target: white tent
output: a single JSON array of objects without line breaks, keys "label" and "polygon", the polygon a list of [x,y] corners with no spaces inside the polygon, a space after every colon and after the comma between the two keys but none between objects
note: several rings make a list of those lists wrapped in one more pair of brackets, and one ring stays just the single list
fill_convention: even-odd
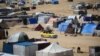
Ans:
[{"label": "white tent", "polygon": [[16,42],[28,40],[28,38],[27,34],[26,34],[23,32],[19,32],[17,33],[16,33],[10,36],[7,40],[7,42],[11,43],[12,42]]},{"label": "white tent", "polygon": [[73,50],[71,49],[67,49],[60,46],[56,43],[52,43],[51,45],[44,49],[36,52],[36,56],[73,56]]}]

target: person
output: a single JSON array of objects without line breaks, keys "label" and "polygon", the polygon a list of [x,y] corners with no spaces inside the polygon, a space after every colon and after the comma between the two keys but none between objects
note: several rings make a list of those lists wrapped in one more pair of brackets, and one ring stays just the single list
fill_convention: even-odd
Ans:
[{"label": "person", "polygon": [[78,31],[79,23],[76,16],[75,15],[75,19],[72,19],[72,26],[74,29],[74,36],[77,36]]},{"label": "person", "polygon": [[79,47],[77,47],[77,53],[80,53],[81,52],[81,48]]},{"label": "person", "polygon": [[8,30],[5,30],[5,37],[8,38],[8,34],[9,36]]}]

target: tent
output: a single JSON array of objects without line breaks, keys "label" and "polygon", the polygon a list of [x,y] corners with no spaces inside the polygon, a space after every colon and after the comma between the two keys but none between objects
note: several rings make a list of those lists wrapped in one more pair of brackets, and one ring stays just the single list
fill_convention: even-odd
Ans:
[{"label": "tent", "polygon": [[35,18],[29,18],[28,21],[29,24],[36,24],[38,20],[38,19],[34,17]]},{"label": "tent", "polygon": [[28,38],[27,34],[26,34],[23,32],[20,32],[16,33],[10,36],[7,40],[8,43],[17,42],[25,41],[29,39]]},{"label": "tent", "polygon": [[17,55],[11,55],[13,54],[4,53],[0,52],[0,56],[19,56]]},{"label": "tent", "polygon": [[42,50],[36,52],[36,56],[73,56],[73,50],[71,49],[67,49],[60,46],[56,43],[53,43],[46,48]]},{"label": "tent", "polygon": [[87,14],[87,16],[84,16],[83,20],[84,18],[84,21],[93,21],[93,19],[92,14]]},{"label": "tent", "polygon": [[0,0],[0,3],[5,3],[5,0]]},{"label": "tent", "polygon": [[60,24],[59,23],[58,30],[61,32],[66,32],[70,23],[71,23],[71,20],[66,20],[66,21]]},{"label": "tent", "polygon": [[100,56],[100,46],[90,46],[89,49],[89,56]]},{"label": "tent", "polygon": [[47,23],[49,19],[51,16],[50,16],[43,14],[41,15],[39,15],[38,18],[38,23]]},{"label": "tent", "polygon": [[35,56],[35,53],[37,49],[38,51],[38,46],[34,44],[31,42],[21,42],[23,43],[18,43],[13,46],[13,51],[15,55],[24,56]]},{"label": "tent", "polygon": [[93,23],[89,23],[85,24],[82,30],[81,34],[86,35],[93,35],[97,25]]},{"label": "tent", "polygon": [[51,0],[51,3],[54,4],[59,4],[59,0]]},{"label": "tent", "polygon": [[35,29],[35,31],[40,31],[44,29],[42,25],[40,24],[38,24]]}]

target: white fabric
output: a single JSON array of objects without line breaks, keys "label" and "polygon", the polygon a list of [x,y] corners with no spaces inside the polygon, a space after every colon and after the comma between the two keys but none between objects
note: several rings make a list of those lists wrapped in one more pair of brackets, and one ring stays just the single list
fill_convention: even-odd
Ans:
[{"label": "white fabric", "polygon": [[3,20],[4,19],[0,19],[0,24]]},{"label": "white fabric", "polygon": [[19,38],[19,36],[24,32],[18,32],[10,36],[7,40],[7,42],[18,42]]},{"label": "white fabric", "polygon": [[75,19],[75,16],[68,16],[68,19]]},{"label": "white fabric", "polygon": [[72,49],[67,49],[60,46],[56,43],[53,43],[46,48],[42,50],[36,52],[36,56],[73,56],[73,52]]},{"label": "white fabric", "polygon": [[0,53],[0,56],[17,56],[19,55],[15,55],[4,53]]}]

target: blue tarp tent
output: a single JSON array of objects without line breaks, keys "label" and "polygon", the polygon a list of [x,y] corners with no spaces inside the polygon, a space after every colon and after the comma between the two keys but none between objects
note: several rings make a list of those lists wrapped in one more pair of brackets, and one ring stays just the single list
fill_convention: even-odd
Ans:
[{"label": "blue tarp tent", "polygon": [[28,20],[29,24],[36,24],[38,20],[37,18],[29,18]]},{"label": "blue tarp tent", "polygon": [[58,30],[61,32],[65,32],[66,31],[68,27],[71,22],[72,21],[68,20],[64,22],[60,24],[59,23]]},{"label": "blue tarp tent", "polygon": [[51,3],[54,4],[59,4],[59,1],[57,0],[51,0]]},{"label": "blue tarp tent", "polygon": [[97,25],[93,23],[88,23],[86,24],[85,24],[82,30],[81,34],[86,35],[93,35],[94,32]]},{"label": "blue tarp tent", "polygon": [[85,18],[84,16],[84,21],[93,21],[93,18],[91,17],[86,16]]}]

